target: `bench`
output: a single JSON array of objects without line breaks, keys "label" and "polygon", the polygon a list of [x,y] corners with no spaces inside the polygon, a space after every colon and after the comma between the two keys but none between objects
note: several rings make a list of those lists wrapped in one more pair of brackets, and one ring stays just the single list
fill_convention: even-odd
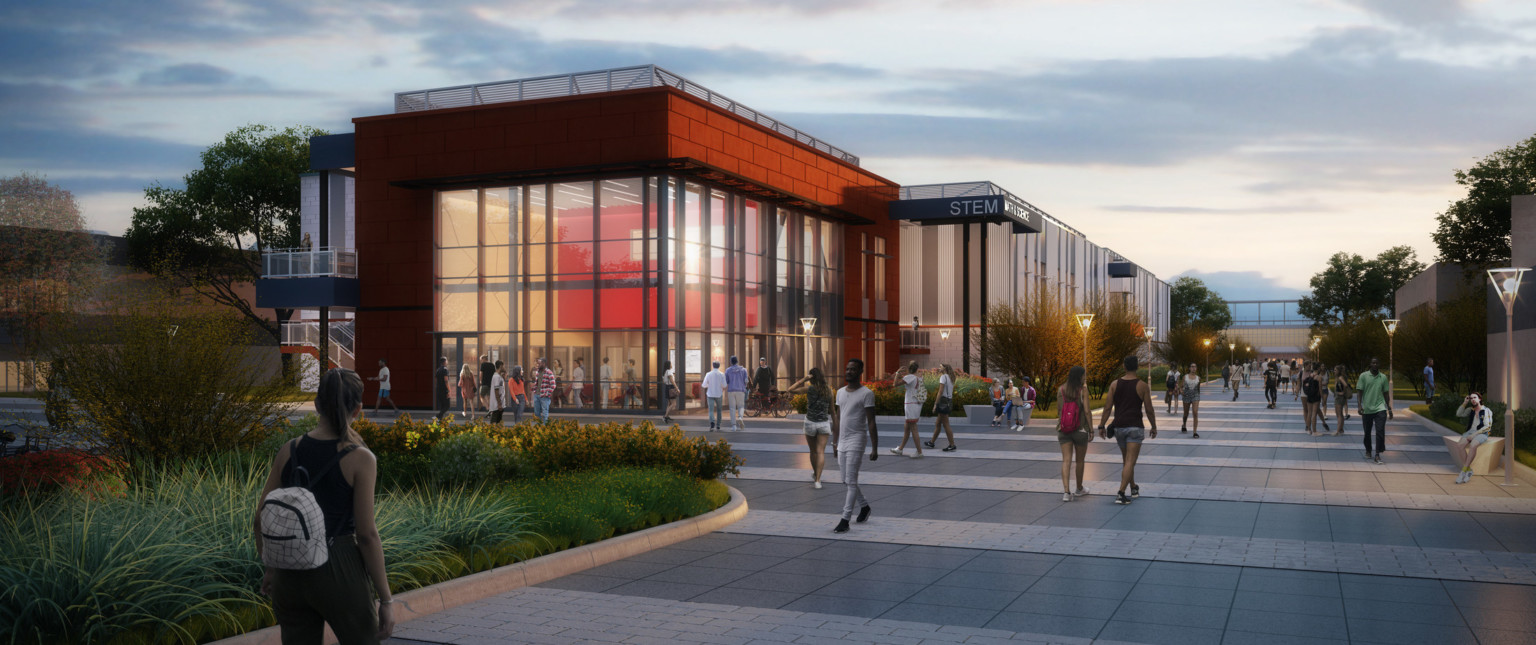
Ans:
[{"label": "bench", "polygon": [[988,404],[984,405],[964,405],[965,410],[966,422],[974,424],[990,424],[996,414],[992,405]]},{"label": "bench", "polygon": [[[1503,445],[1504,439],[1499,437],[1489,437],[1478,449],[1472,465],[1472,472],[1477,475],[1488,475],[1502,471]],[[1448,450],[1455,460],[1455,464],[1458,471],[1465,460],[1465,452],[1460,446],[1461,439],[1460,435],[1442,436]]]}]

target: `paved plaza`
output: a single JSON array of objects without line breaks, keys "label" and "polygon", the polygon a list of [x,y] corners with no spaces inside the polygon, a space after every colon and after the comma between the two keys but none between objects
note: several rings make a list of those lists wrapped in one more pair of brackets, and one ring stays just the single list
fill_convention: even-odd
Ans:
[{"label": "paved plaza", "polygon": [[[1161,417],[1159,439],[1147,441],[1137,473],[1142,496],[1128,507],[1113,504],[1120,462],[1114,442],[1092,442],[1087,469],[1089,496],[1062,502],[1058,446],[1046,420],[1021,433],[957,422],[957,452],[927,449],[922,460],[889,455],[865,465],[862,480],[874,514],[847,534],[832,534],[844,492],[831,459],[823,490],[811,488],[808,456],[796,422],[753,420],[745,432],[705,434],[728,439],[747,460],[741,477],[729,482],[745,494],[751,509],[747,518],[719,532],[400,625],[399,643],[1089,643],[1536,643],[1536,486],[1500,487],[1497,478],[1479,477],[1460,487],[1438,432],[1406,414],[1389,423],[1384,465],[1364,461],[1357,418],[1342,437],[1309,437],[1302,431],[1299,404],[1284,396],[1278,410],[1267,410],[1253,390],[1237,402],[1204,401],[1200,440],[1179,432],[1179,420]],[[899,441],[900,420],[881,418],[882,451]]]}]

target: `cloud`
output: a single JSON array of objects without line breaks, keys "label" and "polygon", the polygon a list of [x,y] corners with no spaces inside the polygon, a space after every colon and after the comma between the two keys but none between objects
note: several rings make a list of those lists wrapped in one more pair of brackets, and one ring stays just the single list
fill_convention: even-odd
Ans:
[{"label": "cloud", "polygon": [[1334,209],[1320,202],[1313,200],[1286,204],[1275,204],[1246,207],[1211,207],[1172,205],[1111,205],[1101,207],[1105,210],[1116,212],[1160,214],[1205,215],[1227,216],[1232,215],[1275,215],[1330,212]]},{"label": "cloud", "polygon": [[1439,25],[1463,21],[1468,17],[1468,2],[1464,0],[1345,0],[1346,4],[1355,6],[1372,14],[1400,24],[1419,27]]},{"label": "cloud", "polygon": [[137,79],[141,85],[161,86],[190,85],[218,86],[232,84],[236,79],[236,75],[228,70],[208,64],[181,64],[163,67],[155,70],[142,72]]},{"label": "cloud", "polygon": [[1211,289],[1228,301],[1255,300],[1295,300],[1310,294],[1309,291],[1283,285],[1278,278],[1268,277],[1257,271],[1226,271],[1204,272],[1196,270],[1188,270],[1167,279],[1171,283],[1181,277],[1194,277],[1200,279]]}]

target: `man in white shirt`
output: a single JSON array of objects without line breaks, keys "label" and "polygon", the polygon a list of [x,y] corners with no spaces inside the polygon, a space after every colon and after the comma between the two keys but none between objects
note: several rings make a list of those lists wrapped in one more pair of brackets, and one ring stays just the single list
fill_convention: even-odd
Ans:
[{"label": "man in white shirt", "polygon": [[572,389],[573,405],[578,408],[583,406],[582,395],[584,388],[586,375],[583,366],[583,359],[578,357],[574,361],[574,365],[572,373],[572,381],[571,385]]},{"label": "man in white shirt", "polygon": [[720,361],[713,361],[711,370],[703,378],[701,384],[705,391],[705,396],[708,406],[710,422],[710,431],[719,429],[721,422],[723,398],[725,393],[726,381],[724,373],[720,371]]},{"label": "man in white shirt", "polygon": [[598,395],[600,407],[606,409],[613,397],[612,387],[613,383],[613,372],[607,357],[603,357],[601,366],[600,366]]},{"label": "man in white shirt", "polygon": [[866,447],[869,451],[869,461],[878,460],[878,435],[876,426],[875,401],[872,391],[860,383],[865,364],[859,359],[851,359],[846,366],[845,381],[848,385],[838,390],[835,396],[836,413],[832,415],[832,438],[841,476],[847,489],[844,506],[840,521],[833,531],[838,534],[847,532],[855,510],[858,509],[857,522],[862,523],[868,519],[871,509],[860,488],[858,478]]},{"label": "man in white shirt", "polygon": [[374,412],[378,414],[383,400],[389,400],[394,411],[398,416],[399,410],[390,395],[391,390],[390,373],[385,360],[381,358],[378,362],[379,367],[378,376],[368,378],[370,380],[379,382],[379,392]]}]

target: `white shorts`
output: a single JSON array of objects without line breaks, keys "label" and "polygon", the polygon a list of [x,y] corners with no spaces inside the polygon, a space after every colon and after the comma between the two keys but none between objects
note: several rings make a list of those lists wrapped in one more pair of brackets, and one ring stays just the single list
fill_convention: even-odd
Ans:
[{"label": "white shorts", "polygon": [[905,419],[910,421],[919,419],[921,414],[922,404],[918,403],[905,403]]},{"label": "white shorts", "polygon": [[809,437],[821,435],[831,435],[831,420],[816,422],[818,421],[814,421],[807,420],[803,422],[804,434]]}]

